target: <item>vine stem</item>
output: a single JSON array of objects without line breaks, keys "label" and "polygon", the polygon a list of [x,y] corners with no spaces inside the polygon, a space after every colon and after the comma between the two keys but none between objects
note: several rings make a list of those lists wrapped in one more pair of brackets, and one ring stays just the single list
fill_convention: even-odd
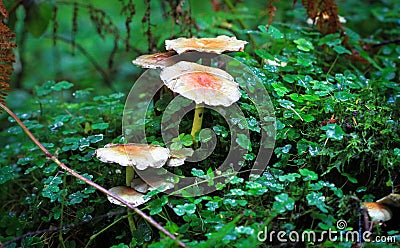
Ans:
[{"label": "vine stem", "polygon": [[135,207],[117,195],[111,192],[103,187],[88,179],[84,177],[70,168],[59,160],[46,149],[39,141],[29,130],[18,117],[17,115],[2,103],[0,103],[0,107],[6,111],[18,124],[35,144],[42,150],[45,155],[53,161],[59,166],[66,171],[75,177],[94,187],[100,191],[110,196],[126,205],[130,209],[131,209],[146,220],[152,225],[156,228],[162,232],[167,236],[174,240],[182,247],[188,247],[184,243],[180,241],[172,234],[159,224],[152,218],[139,209]]}]

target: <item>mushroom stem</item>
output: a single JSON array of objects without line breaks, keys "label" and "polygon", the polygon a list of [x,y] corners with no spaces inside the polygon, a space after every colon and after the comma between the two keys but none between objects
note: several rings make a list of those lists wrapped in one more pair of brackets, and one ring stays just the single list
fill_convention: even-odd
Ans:
[{"label": "mushroom stem", "polygon": [[[135,172],[133,167],[131,166],[127,166],[126,169],[126,186],[131,187],[131,183],[134,178]],[[134,221],[133,214],[132,210],[127,209],[129,210],[128,211],[127,217],[131,233],[136,230],[135,222]]]},{"label": "mushroom stem", "polygon": [[131,187],[131,183],[134,178],[135,172],[133,166],[126,166],[126,186]]},{"label": "mushroom stem", "polygon": [[[204,107],[204,105],[202,104],[196,104],[195,109],[194,118],[192,127],[191,134],[193,138],[193,140],[195,140],[195,134],[201,130],[203,117]],[[195,144],[196,145],[197,145],[196,142],[194,142]]]}]

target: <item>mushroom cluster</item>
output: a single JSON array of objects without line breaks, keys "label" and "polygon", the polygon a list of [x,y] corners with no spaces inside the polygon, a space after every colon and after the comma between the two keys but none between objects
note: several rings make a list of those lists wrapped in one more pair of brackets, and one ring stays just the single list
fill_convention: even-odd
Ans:
[{"label": "mushroom cluster", "polygon": [[183,60],[177,59],[178,61],[170,58],[177,54],[181,55],[188,52],[198,52],[203,54],[212,55],[221,54],[225,52],[234,52],[243,51],[247,42],[231,37],[224,35],[213,38],[180,38],[172,40],[166,40],[165,45],[168,52],[149,55],[142,55],[131,62],[136,65],[146,68],[162,68],[160,78],[169,89],[191,100],[195,101],[196,104],[191,134],[194,140],[195,134],[201,131],[204,108],[204,104],[212,106],[229,106],[240,99],[241,94],[238,86],[233,77],[223,70],[209,66],[208,57],[204,56],[201,58],[203,65],[194,62],[192,57],[183,57]]},{"label": "mushroom cluster", "polygon": [[[180,38],[173,40],[169,40],[165,42],[167,52],[138,56],[132,63],[143,68],[156,69],[161,69],[160,78],[166,87],[177,94],[194,101],[196,105],[191,134],[193,138],[201,130],[204,105],[215,106],[229,106],[238,101],[241,96],[238,85],[230,74],[221,69],[210,66],[210,58],[225,52],[243,51],[246,41],[238,40],[234,37],[222,35],[215,38]],[[166,179],[156,175],[154,179],[144,178],[145,182],[139,178],[135,178],[134,170],[147,171],[154,174],[153,168],[158,169],[165,165],[173,167],[183,165],[187,157],[192,156],[194,150],[186,148],[176,151],[156,145],[129,143],[127,144],[110,144],[96,150],[96,156],[100,161],[108,163],[117,163],[126,168],[126,186],[117,186],[110,190],[136,207],[150,199],[144,195],[150,190],[156,189],[163,191],[174,188],[174,184]],[[108,198],[111,203],[121,205],[121,203],[112,198]],[[190,52],[198,52],[202,56],[193,56]]]}]

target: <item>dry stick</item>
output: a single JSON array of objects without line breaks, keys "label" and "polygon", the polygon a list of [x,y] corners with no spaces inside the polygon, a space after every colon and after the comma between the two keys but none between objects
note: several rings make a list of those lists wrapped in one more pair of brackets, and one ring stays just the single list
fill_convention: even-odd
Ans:
[{"label": "dry stick", "polygon": [[188,247],[184,243],[180,241],[173,235],[149,216],[139,209],[135,207],[117,195],[113,193],[92,181],[84,177],[73,170],[60,161],[46,149],[30,131],[16,115],[16,114],[9,109],[4,104],[0,103],[0,107],[6,111],[18,124],[31,139],[45,154],[48,157],[63,169],[75,177],[94,187],[104,193],[123,203],[129,208],[133,210],[147,221],[166,235],[177,242],[181,247]]}]

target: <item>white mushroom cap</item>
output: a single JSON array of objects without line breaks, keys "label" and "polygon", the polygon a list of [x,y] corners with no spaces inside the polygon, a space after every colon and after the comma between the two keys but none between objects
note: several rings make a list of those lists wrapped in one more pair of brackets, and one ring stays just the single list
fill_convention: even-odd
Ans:
[{"label": "white mushroom cap", "polygon": [[160,68],[164,68],[173,64],[173,62],[168,60],[170,58],[175,55],[176,55],[176,53],[172,51],[168,51],[170,52],[163,52],[152,54],[146,55],[142,55],[138,57],[134,60],[132,62],[133,64],[143,68],[149,68],[153,69]]},{"label": "white mushroom cap", "polygon": [[191,62],[181,61],[169,67],[164,68],[161,73],[160,76],[165,85],[173,91],[180,94],[185,97],[195,101],[197,104],[204,103],[211,106],[219,106],[217,105],[229,106],[235,102],[238,101],[241,96],[238,85],[230,74],[220,69],[201,65]]},{"label": "white mushroom cap", "polygon": [[[145,200],[145,195],[140,193],[129,187],[125,186],[118,186],[110,189],[111,192],[117,195],[135,207],[140,205],[150,200],[148,196]],[[126,206],[124,204],[117,200],[109,196],[107,196],[108,199],[111,203],[122,206]]]},{"label": "white mushroom cap", "polygon": [[162,167],[167,161],[170,155],[168,149],[157,145],[138,144],[132,143],[127,144],[107,144],[104,148],[100,148],[96,150],[96,156],[100,161],[108,163],[117,163],[123,166],[135,166],[136,169],[140,170],[144,170],[149,167],[158,168]]},{"label": "white mushroom cap", "polygon": [[189,51],[205,52],[212,53],[220,54],[224,52],[235,51],[244,51],[244,46],[248,43],[247,41],[237,40],[236,37],[231,37],[224,35],[222,35],[215,38],[180,38],[172,40],[165,40],[166,50],[175,50],[179,54]]},{"label": "white mushroom cap", "polygon": [[132,188],[141,193],[146,193],[149,191],[157,189],[158,190],[161,192],[163,192],[169,189],[170,189],[174,188],[174,184],[170,182],[164,181],[166,180],[149,181],[149,182],[151,185],[148,184],[140,178],[136,178],[132,180],[131,185]]}]

